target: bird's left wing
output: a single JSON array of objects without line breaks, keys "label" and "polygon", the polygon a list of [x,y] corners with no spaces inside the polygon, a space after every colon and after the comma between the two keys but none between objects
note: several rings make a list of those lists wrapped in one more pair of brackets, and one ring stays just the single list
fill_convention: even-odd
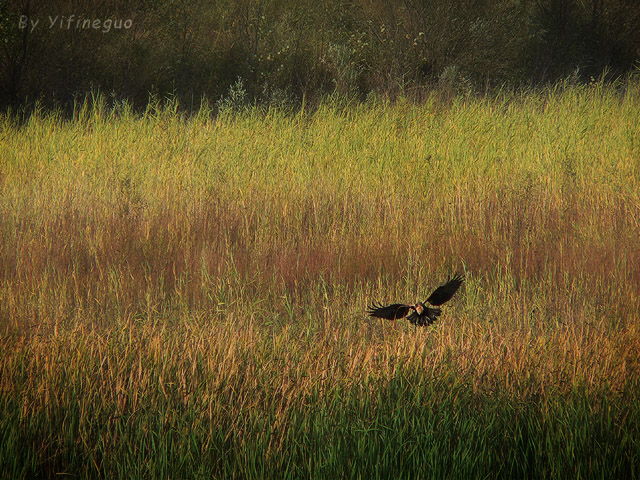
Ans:
[{"label": "bird's left wing", "polygon": [[426,301],[431,304],[435,306],[441,305],[451,299],[457,291],[463,282],[465,278],[460,275],[456,275],[456,276],[447,281],[444,285],[439,286],[427,299]]},{"label": "bird's left wing", "polygon": [[405,317],[411,309],[411,305],[401,304],[393,304],[386,306],[378,305],[374,303],[369,308],[367,312],[370,316],[375,317],[391,320],[393,320]]}]

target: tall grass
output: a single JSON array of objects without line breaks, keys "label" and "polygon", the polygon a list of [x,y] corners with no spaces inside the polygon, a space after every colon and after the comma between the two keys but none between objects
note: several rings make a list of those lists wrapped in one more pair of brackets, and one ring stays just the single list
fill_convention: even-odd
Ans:
[{"label": "tall grass", "polygon": [[[633,84],[623,94],[598,84],[546,93],[488,99],[428,100],[423,104],[373,102],[347,108],[331,104],[295,115],[254,109],[237,115],[181,117],[173,106],[151,108],[143,115],[84,104],[70,121],[54,113],[33,115],[20,127],[8,116],[0,118],[0,325],[3,354],[0,369],[0,476],[77,476],[179,478],[349,477],[610,476],[621,478],[638,475],[640,421],[638,368],[640,292],[640,96]],[[434,327],[416,330],[407,323],[366,319],[363,309],[372,301],[417,301],[454,271],[465,272],[467,282]]]}]

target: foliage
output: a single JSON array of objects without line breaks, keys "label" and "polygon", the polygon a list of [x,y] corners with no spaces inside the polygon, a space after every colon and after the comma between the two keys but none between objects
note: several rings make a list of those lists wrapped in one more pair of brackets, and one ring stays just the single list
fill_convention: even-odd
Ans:
[{"label": "foliage", "polygon": [[[95,89],[129,101],[140,111],[145,109],[150,93],[179,99],[181,107],[196,112],[203,98],[213,103],[227,94],[238,78],[242,78],[249,103],[302,105],[317,104],[330,95],[362,100],[372,93],[420,97],[443,83],[446,91],[482,92],[552,84],[578,71],[578,80],[585,83],[607,72],[608,80],[622,77],[638,66],[640,10],[634,2],[591,0],[583,2],[550,0],[532,2],[471,0],[443,1],[407,0],[402,2],[333,0],[324,2],[279,0],[155,1],[118,2],[111,0],[96,2],[87,0],[38,2],[0,0],[0,105],[18,107],[41,99],[46,107],[61,106],[70,110],[75,100]],[[26,18],[38,26],[19,28]]]}]

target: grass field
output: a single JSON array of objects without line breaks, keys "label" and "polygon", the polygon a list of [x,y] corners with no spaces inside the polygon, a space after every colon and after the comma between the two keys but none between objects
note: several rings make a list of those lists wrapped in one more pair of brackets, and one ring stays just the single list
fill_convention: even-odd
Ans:
[{"label": "grass field", "polygon": [[[640,88],[631,82],[623,92],[598,84],[488,99],[428,99],[423,103],[371,101],[346,107],[329,104],[296,115],[257,109],[214,117],[205,109],[186,119],[173,104],[135,115],[125,106],[109,110],[100,102],[79,105],[73,119],[41,112],[20,123],[10,115],[0,117],[0,460],[1,478],[256,478],[632,478],[640,475]],[[364,311],[371,302],[415,302],[456,271],[466,274],[466,282],[434,326],[417,330],[406,321],[393,322],[367,318]]]}]

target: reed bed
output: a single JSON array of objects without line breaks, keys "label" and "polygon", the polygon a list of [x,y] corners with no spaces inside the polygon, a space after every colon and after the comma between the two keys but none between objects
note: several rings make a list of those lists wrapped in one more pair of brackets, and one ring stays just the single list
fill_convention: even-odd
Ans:
[{"label": "reed bed", "polygon": [[[22,123],[8,115],[1,117],[0,168],[0,476],[18,478],[70,476],[170,478],[503,477],[633,477],[639,474],[640,434],[639,358],[640,344],[640,93],[632,83],[623,92],[597,84],[539,93],[444,101],[436,96],[421,103],[372,101],[352,107],[328,103],[313,111],[294,114],[256,108],[215,117],[206,109],[187,119],[170,103],[136,115],[126,105],[108,109],[100,100],[79,105],[72,119],[53,113],[35,113]],[[454,272],[465,273],[466,283],[431,329],[367,318],[364,311],[371,301],[417,301]]]}]

